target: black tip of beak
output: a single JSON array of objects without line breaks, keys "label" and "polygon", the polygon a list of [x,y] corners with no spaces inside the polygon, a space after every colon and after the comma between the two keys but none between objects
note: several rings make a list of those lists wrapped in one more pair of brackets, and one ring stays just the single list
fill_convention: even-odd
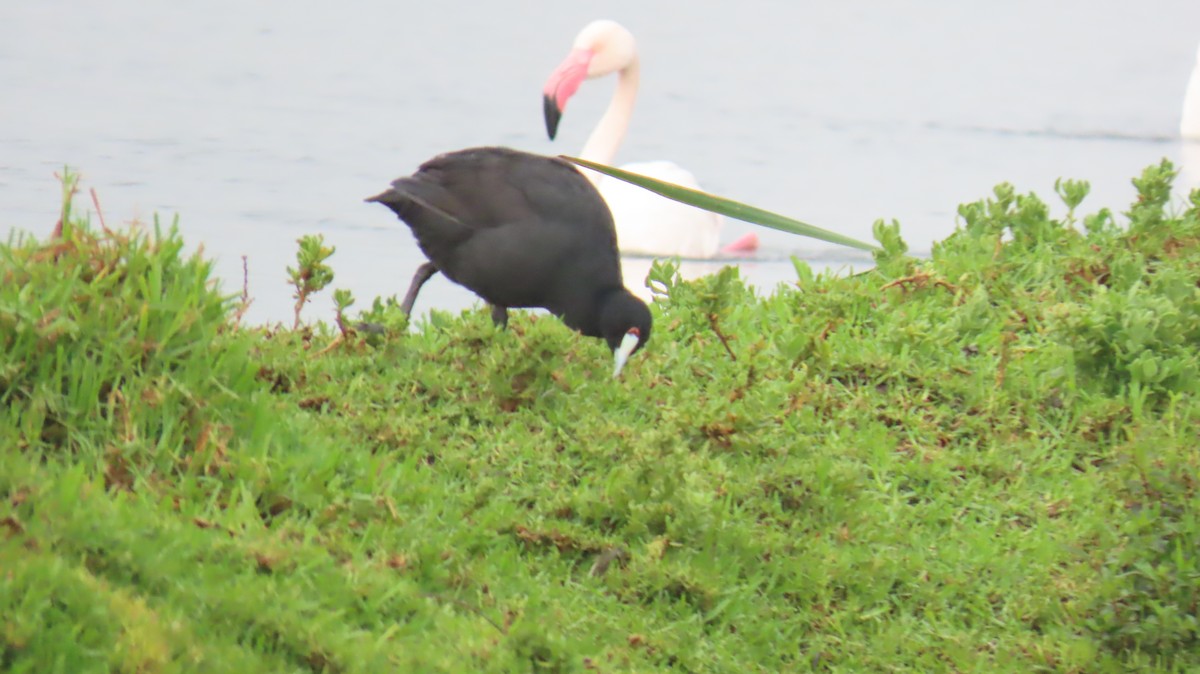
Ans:
[{"label": "black tip of beak", "polygon": [[545,124],[549,139],[554,140],[556,135],[558,125],[562,114],[553,96],[543,96]]}]

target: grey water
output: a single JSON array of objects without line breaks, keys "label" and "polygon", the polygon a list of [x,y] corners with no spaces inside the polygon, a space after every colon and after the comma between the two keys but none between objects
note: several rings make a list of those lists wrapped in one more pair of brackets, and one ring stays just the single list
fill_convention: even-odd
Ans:
[{"label": "grey water", "polygon": [[[1200,148],[1178,140],[1179,111],[1200,35],[1200,3],[1193,0],[1076,0],[987,3],[864,0],[848,3],[611,0],[603,5],[541,1],[507,3],[219,0],[149,3],[136,0],[47,0],[0,4],[0,236],[19,229],[45,236],[58,218],[60,190],[53,174],[69,164],[96,190],[108,225],[178,215],[185,240],[215,259],[225,291],[241,290],[245,255],[253,304],[246,318],[257,323],[290,319],[292,299],[284,277],[301,235],[320,233],[334,247],[335,287],[351,289],[363,307],[374,297],[403,293],[421,256],[408,231],[386,209],[361,201],[438,152],[496,143],[542,153],[577,153],[608,101],[614,81],[587,82],[567,110],[556,142],[547,141],[541,116],[540,87],[584,23],[611,17],[628,26],[639,40],[643,87],[619,161],[670,159],[691,170],[706,189],[869,242],[875,219],[897,219],[912,251],[922,253],[955,229],[957,204],[983,198],[1002,180],[1054,203],[1053,183],[1058,176],[1091,181],[1093,190],[1082,208],[1124,210],[1135,196],[1129,178],[1164,157],[1184,166],[1179,193],[1200,183]],[[796,280],[791,255],[824,269],[865,268],[871,260],[861,253],[761,229],[763,247],[756,259],[737,262],[745,279],[763,291]],[[423,291],[417,310],[463,308],[477,302],[472,294],[437,276]],[[648,260],[628,259],[626,284],[640,287]],[[333,316],[328,292],[306,311],[307,319]],[[729,241],[752,226],[730,221],[722,238]],[[720,263],[689,263],[688,274],[711,272]]]}]

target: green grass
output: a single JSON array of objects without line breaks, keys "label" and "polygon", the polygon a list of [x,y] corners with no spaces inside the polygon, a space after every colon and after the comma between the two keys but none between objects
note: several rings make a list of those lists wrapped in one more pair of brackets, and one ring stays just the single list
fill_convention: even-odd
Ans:
[{"label": "green grass", "polygon": [[[961,228],[923,261],[907,257],[895,226],[877,224],[877,269],[850,277],[819,276],[797,262],[798,283],[759,298],[731,270],[693,282],[680,282],[669,264],[655,267],[655,337],[614,382],[602,342],[577,336],[553,318],[517,314],[506,333],[493,328],[485,310],[434,315],[416,331],[332,343],[336,330],[238,328],[233,301],[213,289],[209,262],[183,256],[177,234],[95,233],[78,221],[58,241],[16,240],[0,249],[0,670],[18,672],[745,671],[1193,671],[1200,666],[1200,452],[1200,349],[1200,192],[1183,213],[1166,206],[1172,169],[1164,163],[1136,180],[1141,196],[1121,220],[1106,211],[1074,221],[1083,185],[1058,185],[1071,210],[1066,222],[1051,220],[1042,201],[1000,185],[991,199],[960,207]],[[394,305],[383,301],[363,317],[399,325]]]}]

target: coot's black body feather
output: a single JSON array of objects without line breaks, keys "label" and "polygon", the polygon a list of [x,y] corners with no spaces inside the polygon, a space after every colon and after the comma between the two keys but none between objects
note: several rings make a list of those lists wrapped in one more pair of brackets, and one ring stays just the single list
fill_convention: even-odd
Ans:
[{"label": "coot's black body feather", "polygon": [[[368,199],[388,206],[409,226],[422,250],[436,269],[497,307],[542,307],[559,316],[569,326],[589,336],[604,337],[613,345],[629,327],[640,327],[642,344],[649,337],[649,311],[624,288],[612,215],[597,190],[574,166],[562,160],[494,146],[442,154],[426,162],[412,175],[395,180],[389,190]],[[617,322],[627,323],[615,334]]]}]

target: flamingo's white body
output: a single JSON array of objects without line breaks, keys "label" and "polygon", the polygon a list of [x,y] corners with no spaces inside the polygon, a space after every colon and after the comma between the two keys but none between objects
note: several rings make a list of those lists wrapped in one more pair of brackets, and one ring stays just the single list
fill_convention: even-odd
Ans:
[{"label": "flamingo's white body", "polygon": [[1183,138],[1193,140],[1200,140],[1200,47],[1197,51],[1197,62],[1193,70],[1186,91],[1182,111],[1181,125],[1180,130]]},{"label": "flamingo's white body", "polygon": [[[639,62],[634,38],[628,30],[613,21],[599,20],[589,24],[579,33],[567,58],[550,76],[544,89],[547,130],[552,139],[566,103],[584,79],[594,79],[616,72],[618,77],[617,87],[606,111],[590,136],[581,153],[582,158],[611,166],[627,131],[637,95],[639,80]],[[757,248],[757,237],[751,232],[723,249],[719,248],[719,235],[724,220],[721,216],[662,197],[636,186],[589,171],[585,171],[607,202],[614,218],[620,251],[629,253],[690,258],[709,258],[721,252],[736,253],[752,251]],[[622,169],[699,190],[694,175],[670,161],[654,161],[623,165]]]},{"label": "flamingo's white body", "polygon": [[1180,133],[1184,142],[1181,144],[1180,169],[1181,173],[1176,185],[1185,194],[1200,187],[1200,48],[1198,48],[1196,57],[1197,61],[1192,71],[1185,93],[1181,112]]}]

